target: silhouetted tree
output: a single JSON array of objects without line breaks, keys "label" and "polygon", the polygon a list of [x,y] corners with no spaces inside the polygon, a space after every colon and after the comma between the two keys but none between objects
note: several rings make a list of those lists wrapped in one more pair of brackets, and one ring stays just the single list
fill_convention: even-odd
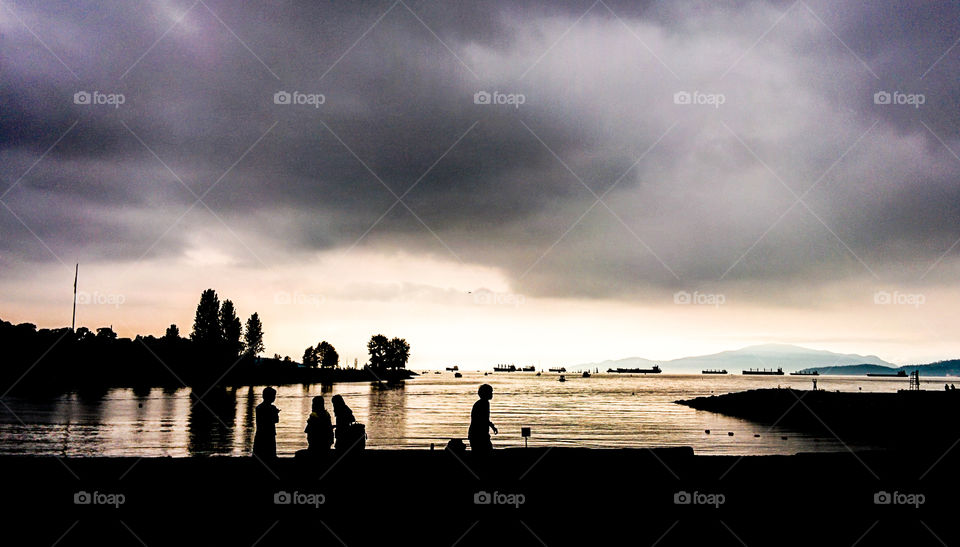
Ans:
[{"label": "silhouetted tree", "polygon": [[403,339],[396,337],[389,341],[388,352],[388,366],[395,369],[398,368],[405,368],[409,358],[410,352],[410,345]]},{"label": "silhouetted tree", "polygon": [[247,321],[244,337],[244,350],[247,356],[255,357],[265,350],[263,339],[263,334],[262,325],[258,313],[254,312]]},{"label": "silhouetted tree", "polygon": [[220,326],[225,347],[225,349],[230,357],[234,357],[238,356],[243,348],[241,340],[242,330],[242,324],[236,313],[232,300],[227,299],[223,301],[220,309],[219,318]]},{"label": "silhouetted tree", "polygon": [[117,338],[117,334],[113,331],[111,327],[102,327],[97,329],[97,333],[96,335],[97,339],[108,340],[114,340]]},{"label": "silhouetted tree", "polygon": [[339,361],[339,355],[333,346],[326,341],[322,341],[317,347],[315,351],[315,359],[321,368],[336,368]]},{"label": "silhouetted tree", "polygon": [[372,336],[367,345],[370,367],[377,370],[385,369],[388,365],[389,345],[388,339],[383,334],[378,334]]},{"label": "silhouetted tree", "polygon": [[193,331],[190,336],[193,341],[208,347],[218,345],[222,340],[222,332],[220,324],[220,303],[216,292],[212,289],[208,289],[203,292],[195,314],[195,319],[193,327]]},{"label": "silhouetted tree", "polygon": [[303,365],[312,368],[317,366],[317,361],[314,346],[309,346],[311,347],[306,348],[303,355],[302,362]]},{"label": "silhouetted tree", "polygon": [[171,324],[166,330],[165,334],[164,339],[168,341],[175,341],[180,339],[180,335],[179,330],[176,324]]}]

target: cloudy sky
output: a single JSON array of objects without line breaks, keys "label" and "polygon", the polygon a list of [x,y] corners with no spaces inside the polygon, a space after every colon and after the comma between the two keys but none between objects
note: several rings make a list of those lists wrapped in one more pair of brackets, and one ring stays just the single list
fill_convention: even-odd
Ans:
[{"label": "cloudy sky", "polygon": [[257,310],[265,322],[267,352],[299,356],[305,346],[328,339],[352,362],[375,331],[409,339],[413,366],[574,363],[635,355],[664,359],[776,341],[880,356],[902,364],[958,356],[960,221],[960,7],[952,3],[720,2],[473,2],[453,8],[447,2],[235,2],[204,0],[70,2],[2,0],[0,18],[0,318],[51,327],[69,324],[74,263],[81,263],[78,323],[93,327],[111,324],[122,335],[160,333],[172,322],[188,333],[200,291],[210,286],[235,302],[242,316]]}]

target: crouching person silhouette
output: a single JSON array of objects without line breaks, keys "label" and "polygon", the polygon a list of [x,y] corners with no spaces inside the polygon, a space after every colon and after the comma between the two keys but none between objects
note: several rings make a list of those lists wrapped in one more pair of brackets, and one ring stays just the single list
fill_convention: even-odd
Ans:
[{"label": "crouching person silhouette", "polygon": [[277,458],[276,445],[276,425],[279,421],[279,409],[272,404],[275,400],[277,392],[274,388],[268,387],[263,390],[263,402],[256,407],[256,430],[253,448],[253,455],[262,459],[273,459]]},{"label": "crouching person silhouette", "polygon": [[489,431],[491,428],[495,434],[499,434],[497,428],[490,420],[490,401],[493,396],[493,388],[488,384],[482,384],[478,390],[479,399],[474,404],[471,413],[471,421],[468,432],[468,437],[471,451],[478,454],[489,454],[493,449]]},{"label": "crouching person silhouette", "polygon": [[346,404],[341,395],[336,395],[332,397],[332,402],[335,418],[336,426],[335,437],[336,439],[335,450],[339,452],[345,452],[353,450],[363,450],[365,446],[366,434],[364,425],[356,421],[353,412]]}]

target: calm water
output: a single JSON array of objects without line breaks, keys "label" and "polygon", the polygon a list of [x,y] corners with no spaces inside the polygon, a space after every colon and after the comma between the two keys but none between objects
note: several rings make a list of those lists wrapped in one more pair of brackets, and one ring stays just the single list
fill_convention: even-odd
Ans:
[{"label": "calm water", "polygon": [[[363,383],[324,385],[281,386],[276,404],[282,410],[278,430],[278,452],[286,456],[307,446],[303,431],[313,395],[329,397],[339,393],[367,428],[369,448],[425,449],[435,442],[440,449],[451,437],[465,438],[477,386],[484,382],[493,384],[492,419],[501,432],[492,438],[496,447],[522,446],[521,426],[532,427],[531,446],[630,447],[691,446],[700,454],[787,454],[803,451],[842,451],[845,446],[835,438],[805,435],[779,426],[774,428],[674,404],[673,400],[754,388],[779,386],[810,389],[810,378],[682,375],[626,376],[600,374],[585,380],[572,373],[561,384],[555,374],[509,373],[488,375],[466,372],[460,380],[448,373],[426,374],[400,386],[384,387]],[[190,389],[113,389],[100,393],[72,393],[50,398],[4,398],[7,408],[0,405],[0,454],[33,454],[79,456],[135,456],[248,455],[252,447],[255,409],[262,387],[219,391],[204,400],[210,408],[192,404]],[[907,387],[907,379],[852,377],[819,377],[819,387],[829,390],[890,392]],[[943,381],[927,380],[924,389],[942,389]]]}]

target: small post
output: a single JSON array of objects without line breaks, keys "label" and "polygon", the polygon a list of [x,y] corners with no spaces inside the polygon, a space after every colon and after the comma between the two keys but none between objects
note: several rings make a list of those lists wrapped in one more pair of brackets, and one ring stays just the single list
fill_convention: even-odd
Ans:
[{"label": "small post", "polygon": [[529,437],[531,436],[531,428],[529,427],[521,427],[521,436],[524,438],[525,448],[529,447],[528,446],[527,442]]}]

